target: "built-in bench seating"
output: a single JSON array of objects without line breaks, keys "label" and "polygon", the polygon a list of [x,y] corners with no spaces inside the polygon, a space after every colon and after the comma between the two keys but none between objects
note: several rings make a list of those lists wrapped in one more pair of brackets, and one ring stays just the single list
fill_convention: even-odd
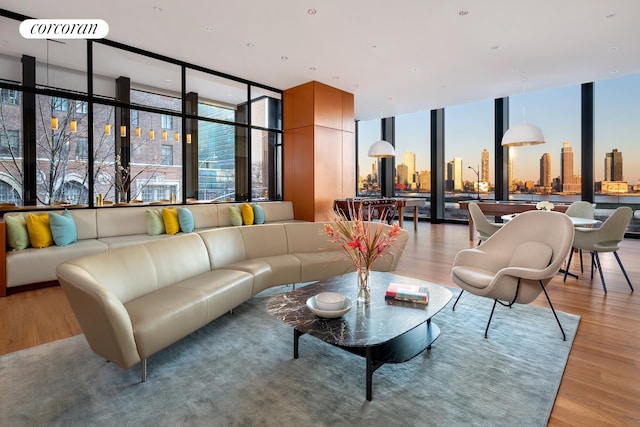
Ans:
[{"label": "built-in bench seating", "polygon": [[[4,296],[19,289],[33,285],[56,284],[55,267],[60,263],[83,255],[102,252],[116,248],[158,240],[174,236],[169,234],[149,235],[147,231],[146,210],[151,209],[162,209],[163,206],[146,206],[133,205],[121,207],[115,206],[93,208],[73,208],[69,210],[76,226],[78,242],[65,246],[54,245],[44,248],[29,248],[12,252],[7,245],[0,245],[0,296]],[[241,206],[236,203],[196,203],[181,206],[189,209],[193,216],[196,231],[232,226],[230,211],[231,206]],[[258,202],[264,212],[265,223],[294,222],[293,204],[289,201],[276,201],[272,202]],[[7,241],[7,228],[4,218],[8,215],[22,215],[26,218],[29,212],[39,214],[44,211],[40,210],[27,211],[22,210],[5,213],[0,221],[0,239]]]}]

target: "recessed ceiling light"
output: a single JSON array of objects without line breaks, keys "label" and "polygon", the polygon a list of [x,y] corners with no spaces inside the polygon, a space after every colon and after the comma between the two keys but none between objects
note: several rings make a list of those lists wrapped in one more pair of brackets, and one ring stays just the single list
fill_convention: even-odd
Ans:
[{"label": "recessed ceiling light", "polygon": [[608,51],[612,52],[618,50],[618,47],[617,46],[613,46],[609,48]]},{"label": "recessed ceiling light", "polygon": [[157,12],[161,12],[162,10],[162,8],[158,6],[154,6],[153,9],[153,10]]},{"label": "recessed ceiling light", "polygon": [[310,9],[308,9],[307,13],[311,15],[315,15],[317,12],[317,10],[312,8]]},{"label": "recessed ceiling light", "polygon": [[469,12],[466,10],[461,10],[457,13],[461,16],[465,16],[468,15]]},{"label": "recessed ceiling light", "polygon": [[606,15],[606,18],[612,18],[616,16],[616,13],[608,13],[610,14]]},{"label": "recessed ceiling light", "polygon": [[288,56],[281,56],[282,61],[283,60],[287,60],[288,58]]},{"label": "recessed ceiling light", "polygon": [[250,42],[245,45],[248,47],[253,47],[255,46],[254,43],[253,43]]},{"label": "recessed ceiling light", "polygon": [[387,100],[391,100],[394,98],[392,97],[387,97]]},{"label": "recessed ceiling light", "polygon": [[417,70],[417,68],[412,68],[411,70],[412,72],[416,72]]},{"label": "recessed ceiling light", "polygon": [[493,50],[497,50],[499,49],[499,45],[495,45],[490,48]]},{"label": "recessed ceiling light", "polygon": [[316,67],[309,67],[309,70],[314,71],[316,70]]},{"label": "recessed ceiling light", "polygon": [[446,84],[442,84],[441,86],[440,84],[440,88],[446,88],[447,87]]},{"label": "recessed ceiling light", "polygon": [[616,69],[617,70],[612,70],[608,73],[612,74],[616,74],[620,71]]},{"label": "recessed ceiling light", "polygon": [[354,88],[358,88],[359,86],[359,84],[354,84],[353,86]]},{"label": "recessed ceiling light", "polygon": [[337,76],[333,76],[333,79],[338,79],[341,77]]},{"label": "recessed ceiling light", "polygon": [[167,82],[171,82],[173,80],[169,78],[168,78],[164,80]]},{"label": "recessed ceiling light", "polygon": [[212,32],[214,31],[214,27],[208,26],[203,28],[205,29],[204,30],[208,32]]},{"label": "recessed ceiling light", "polygon": [[373,48],[377,48],[377,45],[372,45],[369,47]]}]

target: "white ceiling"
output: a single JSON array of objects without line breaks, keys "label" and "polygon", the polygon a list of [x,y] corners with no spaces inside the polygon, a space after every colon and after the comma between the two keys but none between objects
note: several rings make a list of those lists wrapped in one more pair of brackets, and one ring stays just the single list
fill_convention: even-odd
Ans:
[{"label": "white ceiling", "polygon": [[[109,39],[284,90],[314,80],[354,93],[356,119],[367,120],[516,94],[640,73],[640,0],[275,0],[127,0],[60,0],[45,2],[38,0],[0,0],[1,8],[36,18],[101,18],[109,24]],[[0,52],[11,51],[0,45]]]}]

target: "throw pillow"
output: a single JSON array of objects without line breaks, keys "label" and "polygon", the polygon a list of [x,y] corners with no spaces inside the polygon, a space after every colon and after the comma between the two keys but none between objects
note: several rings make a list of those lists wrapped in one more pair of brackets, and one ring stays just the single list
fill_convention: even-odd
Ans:
[{"label": "throw pillow", "polygon": [[192,212],[187,208],[179,207],[177,208],[178,214],[178,218],[180,229],[184,232],[188,233],[193,232],[195,227],[194,218]]},{"label": "throw pillow", "polygon": [[242,220],[245,225],[252,225],[254,222],[254,217],[253,208],[247,203],[243,203],[241,206],[241,212]]},{"label": "throw pillow", "polygon": [[23,215],[19,214],[20,215],[7,215],[5,218],[7,229],[7,235],[9,247],[15,251],[26,249],[29,245],[29,237],[26,224],[26,221]]},{"label": "throw pillow", "polygon": [[264,224],[265,221],[264,212],[263,208],[258,204],[255,204],[254,206],[253,204],[254,222],[256,224]]},{"label": "throw pillow", "polygon": [[46,212],[36,215],[29,212],[26,222],[31,246],[35,248],[44,248],[50,246],[54,243],[50,229],[49,216]]},{"label": "throw pillow", "polygon": [[165,228],[161,209],[147,209],[146,214],[146,227],[148,235],[159,235],[165,233]]},{"label": "throw pillow", "polygon": [[242,218],[240,210],[237,206],[230,206],[229,208],[230,220],[231,224],[235,226],[241,226],[243,221]]},{"label": "throw pillow", "polygon": [[173,235],[180,231],[179,219],[178,218],[178,213],[175,207],[168,208],[162,208],[162,216],[164,224],[165,229],[167,234]]},{"label": "throw pillow", "polygon": [[65,246],[75,242],[77,242],[77,230],[75,222],[70,212],[66,208],[62,214],[50,212],[49,215],[50,228],[53,240],[57,246]]}]

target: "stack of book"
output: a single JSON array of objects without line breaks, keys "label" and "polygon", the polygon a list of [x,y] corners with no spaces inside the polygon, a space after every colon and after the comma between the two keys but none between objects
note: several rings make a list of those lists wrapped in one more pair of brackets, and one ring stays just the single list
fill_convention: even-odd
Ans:
[{"label": "stack of book", "polygon": [[386,290],[385,300],[395,300],[404,301],[426,305],[428,302],[428,291],[427,287],[414,285],[391,283]]}]

